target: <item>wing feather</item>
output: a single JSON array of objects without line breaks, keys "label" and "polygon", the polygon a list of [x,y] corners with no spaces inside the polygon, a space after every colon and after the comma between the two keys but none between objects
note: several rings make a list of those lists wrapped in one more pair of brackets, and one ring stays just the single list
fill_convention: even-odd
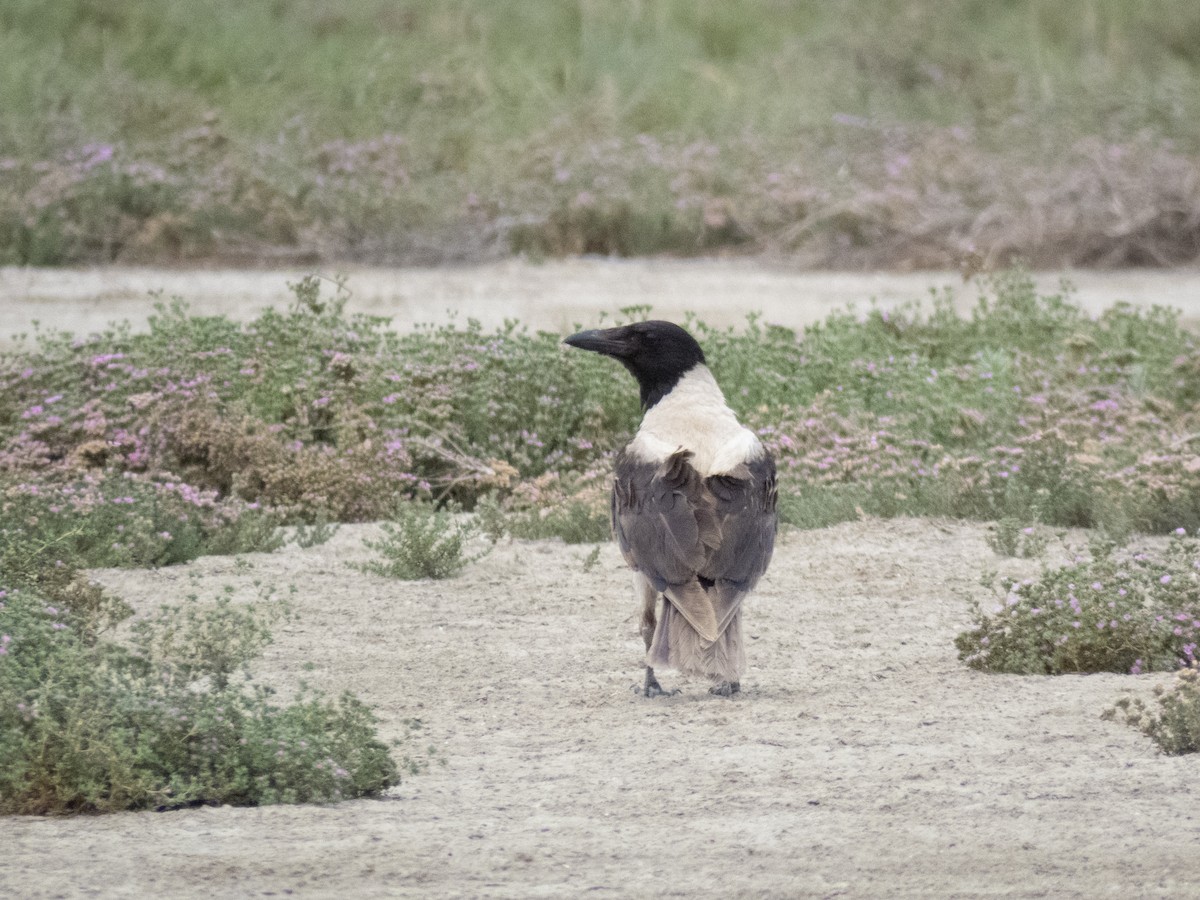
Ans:
[{"label": "wing feather", "polygon": [[703,479],[691,464],[692,453],[680,449],[661,463],[645,462],[623,452],[617,459],[612,502],[613,529],[627,563],[648,578],[657,590],[664,593],[705,641],[714,642],[724,630],[745,597],[767,568],[773,549],[776,526],[776,491],[774,462],[766,455],[724,474]]}]

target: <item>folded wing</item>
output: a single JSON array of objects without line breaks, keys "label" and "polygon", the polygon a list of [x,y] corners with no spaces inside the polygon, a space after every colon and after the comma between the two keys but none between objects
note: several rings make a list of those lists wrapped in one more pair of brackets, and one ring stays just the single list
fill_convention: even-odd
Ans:
[{"label": "folded wing", "polygon": [[627,563],[649,579],[657,591],[662,591],[705,641],[714,642],[725,629],[743,599],[765,571],[772,555],[776,528],[776,491],[774,462],[765,454],[726,473],[703,478],[691,464],[692,453],[680,449],[660,463],[646,462],[624,453],[617,460],[611,512],[614,532]]}]

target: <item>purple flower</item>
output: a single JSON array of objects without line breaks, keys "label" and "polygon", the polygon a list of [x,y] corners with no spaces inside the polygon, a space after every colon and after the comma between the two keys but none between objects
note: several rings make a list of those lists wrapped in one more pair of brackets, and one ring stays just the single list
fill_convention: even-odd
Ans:
[{"label": "purple flower", "polygon": [[112,160],[114,153],[114,146],[107,144],[87,144],[81,150],[86,157],[82,163],[82,167],[85,171]]}]

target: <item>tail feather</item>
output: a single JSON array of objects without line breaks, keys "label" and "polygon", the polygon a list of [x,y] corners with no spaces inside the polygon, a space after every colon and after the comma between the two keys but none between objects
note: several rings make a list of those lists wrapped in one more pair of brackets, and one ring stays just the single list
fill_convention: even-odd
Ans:
[{"label": "tail feather", "polygon": [[742,640],[740,603],[734,607],[728,617],[726,626],[715,641],[707,641],[669,600],[663,606],[662,614],[657,623],[647,655],[647,664],[653,667],[670,667],[685,674],[734,682],[740,681],[746,662],[744,645]]},{"label": "tail feather", "polygon": [[688,583],[669,586],[665,592],[666,601],[665,606],[673,609],[681,614],[690,626],[704,642],[711,643],[719,639],[721,620],[713,601],[718,597],[715,592],[706,591],[696,579]]}]

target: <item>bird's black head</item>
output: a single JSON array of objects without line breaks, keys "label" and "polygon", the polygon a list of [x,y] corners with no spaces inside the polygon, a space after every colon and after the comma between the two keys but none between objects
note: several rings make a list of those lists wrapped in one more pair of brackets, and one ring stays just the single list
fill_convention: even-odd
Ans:
[{"label": "bird's black head", "polygon": [[566,344],[615,358],[623,364],[638,380],[643,408],[649,409],[670,392],[684,374],[705,360],[703,352],[696,340],[680,326],[664,321],[647,321],[614,328],[583,331],[564,339]]}]

